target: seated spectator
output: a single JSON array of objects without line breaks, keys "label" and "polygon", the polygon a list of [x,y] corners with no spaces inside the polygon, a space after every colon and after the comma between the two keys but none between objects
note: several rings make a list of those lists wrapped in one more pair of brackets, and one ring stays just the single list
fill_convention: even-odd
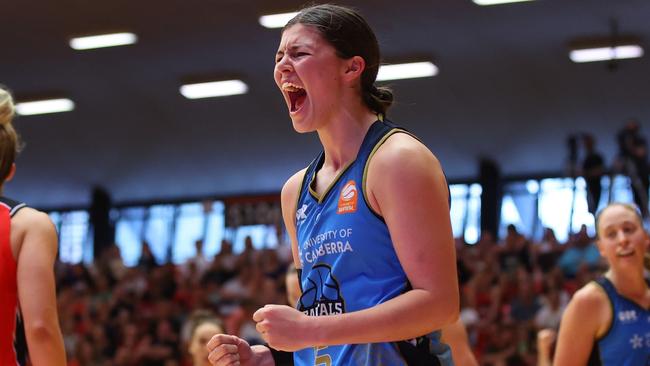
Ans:
[{"label": "seated spectator", "polygon": [[561,318],[568,301],[568,297],[562,302],[562,293],[559,288],[552,287],[548,287],[541,300],[541,306],[535,315],[534,321],[536,329],[540,330],[545,328],[558,329]]},{"label": "seated spectator", "polygon": [[577,233],[572,237],[568,247],[559,259],[557,264],[562,270],[565,276],[569,278],[575,278],[579,268],[583,265],[586,265],[589,270],[597,270],[601,263],[601,259],[598,250],[589,236],[585,225],[583,225],[578,233]]},{"label": "seated spectator", "polygon": [[555,266],[558,259],[561,255],[564,248],[558,241],[552,228],[545,228],[542,240],[536,245],[533,248],[534,265],[539,266],[543,273],[548,273]]},{"label": "seated spectator", "polygon": [[190,335],[187,349],[192,359],[192,366],[210,366],[210,363],[207,357],[208,353],[206,346],[207,343],[213,335],[225,332],[224,331],[223,325],[220,319],[207,310],[196,310],[191,316],[188,323],[190,328]]},{"label": "seated spectator", "polygon": [[502,270],[510,273],[515,271],[519,265],[524,265],[529,272],[532,267],[530,261],[529,243],[525,237],[519,233],[514,225],[510,224],[507,228],[507,235],[499,249],[499,262]]},{"label": "seated spectator", "polygon": [[518,281],[517,294],[510,304],[510,315],[513,320],[523,326],[527,326],[531,325],[536,314],[541,306],[537,297],[532,290],[532,284],[528,276],[527,278]]}]

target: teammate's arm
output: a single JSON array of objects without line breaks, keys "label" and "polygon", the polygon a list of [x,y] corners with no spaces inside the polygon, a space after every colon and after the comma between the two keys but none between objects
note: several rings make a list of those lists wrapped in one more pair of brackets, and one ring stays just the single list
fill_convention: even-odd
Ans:
[{"label": "teammate's arm", "polygon": [[[228,335],[221,334],[213,336],[206,346],[209,350],[209,354],[208,358],[213,366],[226,366],[238,361],[243,366],[248,365],[271,366],[275,365],[272,351],[268,347],[260,345],[251,347],[247,342],[240,338]],[[281,193],[281,202],[284,222],[291,241],[293,255],[295,266],[299,268],[298,252],[296,235],[295,220],[295,208],[302,179],[305,170],[302,170],[290,178],[285,184]],[[286,308],[295,311],[295,310],[287,306]]]},{"label": "teammate's arm", "polygon": [[54,271],[54,263],[57,251],[57,237],[55,228],[47,215],[29,208],[23,208],[13,219],[26,229],[17,259],[17,283],[20,308],[24,319],[24,325],[30,360],[33,365],[60,366],[66,365],[66,358],[62,336],[59,326],[57,310]]},{"label": "teammate's arm", "polygon": [[469,345],[468,335],[464,325],[459,317],[457,321],[442,328],[442,341],[446,344],[450,346],[454,363],[457,366],[478,366],[478,363]]},{"label": "teammate's arm", "polygon": [[597,337],[605,332],[611,321],[611,307],[605,293],[597,285],[592,283],[577,291],[563,314],[553,361],[554,366],[577,365],[586,365]]}]

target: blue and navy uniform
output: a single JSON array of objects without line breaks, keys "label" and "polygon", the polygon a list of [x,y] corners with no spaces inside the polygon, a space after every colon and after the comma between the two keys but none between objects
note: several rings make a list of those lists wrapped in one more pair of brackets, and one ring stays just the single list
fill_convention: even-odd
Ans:
[{"label": "blue and navy uniform", "polygon": [[612,309],[612,320],[609,330],[595,343],[590,360],[589,365],[644,366],[650,366],[650,310],[643,307],[619,294],[609,279],[603,277],[595,281],[606,293],[610,301]]},{"label": "blue and navy uniform", "polygon": [[[410,289],[407,277],[397,257],[387,226],[382,217],[369,206],[365,190],[365,183],[368,164],[376,150],[394,133],[409,133],[387,121],[376,121],[370,128],[363,141],[357,156],[334,180],[320,198],[313,188],[314,177],[324,162],[324,152],[320,153],[307,168],[302,183],[296,208],[296,223],[299,254],[302,270],[300,279],[302,295],[297,306],[299,310],[310,316],[323,316],[357,311],[372,307],[392,299]],[[311,366],[318,365],[392,365],[452,365],[450,349],[439,341],[440,333],[434,332],[416,339],[402,342],[331,346],[320,348],[309,348],[294,352],[295,365]]]}]

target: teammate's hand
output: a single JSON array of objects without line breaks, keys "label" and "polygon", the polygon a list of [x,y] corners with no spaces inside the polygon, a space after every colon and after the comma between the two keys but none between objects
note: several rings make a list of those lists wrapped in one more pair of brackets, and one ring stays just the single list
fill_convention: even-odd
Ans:
[{"label": "teammate's hand", "polygon": [[223,334],[217,334],[210,339],[206,346],[209,352],[208,359],[213,366],[254,366],[253,359],[253,352],[250,345],[244,340],[235,336]]},{"label": "teammate's hand", "polygon": [[275,349],[282,351],[291,352],[305,348],[313,345],[310,337],[313,333],[312,325],[313,318],[309,317],[301,312],[291,307],[283,305],[267,305],[255,312],[252,319],[257,323],[256,328],[268,345]]},{"label": "teammate's hand", "polygon": [[555,331],[551,329],[541,329],[537,334],[537,343],[538,351],[550,357],[551,347],[556,338],[557,335]]}]

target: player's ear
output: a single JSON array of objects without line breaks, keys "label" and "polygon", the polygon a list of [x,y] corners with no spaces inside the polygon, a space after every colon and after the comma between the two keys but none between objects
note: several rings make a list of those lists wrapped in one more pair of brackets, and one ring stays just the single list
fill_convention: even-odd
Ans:
[{"label": "player's ear", "polygon": [[366,64],[365,60],[360,56],[354,56],[345,61],[345,71],[344,76],[346,80],[351,81],[355,81],[361,78],[364,70],[365,70]]},{"label": "player's ear", "polygon": [[14,163],[11,164],[10,170],[6,178],[5,177],[5,182],[11,181],[13,177],[14,177],[16,169],[16,164]]}]

